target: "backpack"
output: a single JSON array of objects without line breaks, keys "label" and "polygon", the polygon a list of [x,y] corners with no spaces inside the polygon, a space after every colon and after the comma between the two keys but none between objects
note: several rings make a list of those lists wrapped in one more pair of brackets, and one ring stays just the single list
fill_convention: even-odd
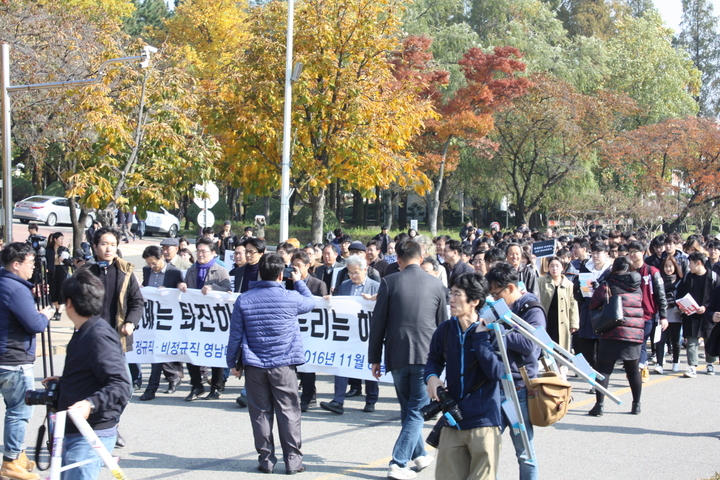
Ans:
[{"label": "backpack", "polygon": [[524,366],[520,368],[520,372],[525,383],[528,393],[527,401],[530,420],[532,425],[541,427],[550,426],[563,418],[567,413],[571,399],[572,386],[566,381],[559,377],[557,373],[552,371],[544,372],[536,378],[532,379],[528,378],[526,369]]}]

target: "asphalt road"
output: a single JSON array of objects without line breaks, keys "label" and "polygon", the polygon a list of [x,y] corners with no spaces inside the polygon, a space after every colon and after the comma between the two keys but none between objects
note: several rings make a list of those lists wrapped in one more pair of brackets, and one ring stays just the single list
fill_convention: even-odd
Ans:
[{"label": "asphalt road", "polygon": [[[587,394],[588,386],[572,378],[574,402],[568,415],[556,425],[534,430],[541,479],[584,480],[686,480],[707,479],[720,469],[720,427],[717,412],[720,376],[706,376],[702,366],[696,379],[685,379],[679,374],[653,375],[643,388],[642,415],[629,415],[631,397],[624,372],[617,368],[610,380],[610,389],[624,401],[620,406],[606,400],[606,414],[599,418],[586,416],[595,398]],[[234,400],[243,381],[232,378],[220,400],[183,402],[190,388],[185,382],[174,395],[159,394],[153,402],[140,402],[138,391],[123,415],[120,429],[129,444],[126,448],[114,451],[127,478],[137,480],[163,479],[216,480],[269,478],[256,471],[257,462],[247,410],[238,408]],[[364,479],[385,478],[393,444],[399,431],[399,408],[391,385],[381,384],[380,399],[375,413],[363,413],[363,397],[347,398],[344,415],[336,415],[316,407],[303,415],[303,450],[308,471],[297,478],[320,480],[343,478]],[[518,478],[518,467],[507,431],[503,437],[499,479]],[[148,237],[144,240],[121,245],[127,259],[141,267],[140,254],[146,245],[159,243],[160,238]],[[329,401],[332,396],[332,376],[318,375],[318,401]],[[28,445],[33,445],[44,410],[37,407],[27,434]],[[26,239],[26,227],[17,223],[14,238]],[[418,475],[419,479],[434,478],[435,464]],[[41,235],[57,230],[69,232],[69,227],[41,228]],[[55,359],[56,370],[60,370],[65,357],[58,355]],[[38,383],[43,373],[39,362],[35,370]],[[114,478],[107,470],[103,470],[100,479]],[[275,471],[284,474],[284,466],[280,460]],[[149,366],[143,366],[144,377],[149,376]],[[429,422],[425,429],[425,436],[432,426]],[[441,471],[436,478],[443,479]]]}]

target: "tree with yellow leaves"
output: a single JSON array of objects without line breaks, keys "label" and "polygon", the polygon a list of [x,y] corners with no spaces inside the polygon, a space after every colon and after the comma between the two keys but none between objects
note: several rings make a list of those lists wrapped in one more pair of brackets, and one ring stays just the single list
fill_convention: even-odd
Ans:
[{"label": "tree with yellow leaves", "polygon": [[[409,140],[422,129],[424,119],[433,117],[432,104],[416,96],[418,85],[395,81],[388,54],[400,47],[402,2],[394,0],[303,0],[296,5],[294,60],[304,65],[302,77],[294,84],[292,174],[293,187],[312,206],[312,238],[316,243],[322,240],[326,188],[337,179],[367,195],[373,195],[374,187],[395,181],[404,186],[414,186],[420,190],[428,188],[427,178],[419,171],[417,159],[406,152]],[[247,38],[242,38],[244,48],[232,51],[234,65],[223,64],[223,78],[217,80],[216,92],[208,122],[215,126],[225,153],[222,170],[250,191],[259,194],[268,194],[277,189],[280,183],[287,7],[283,1],[248,9]],[[188,0],[182,6],[202,3],[202,0]]]}]

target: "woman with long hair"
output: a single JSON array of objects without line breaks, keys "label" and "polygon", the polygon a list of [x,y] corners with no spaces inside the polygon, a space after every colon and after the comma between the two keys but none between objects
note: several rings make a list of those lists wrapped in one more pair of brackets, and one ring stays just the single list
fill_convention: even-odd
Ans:
[{"label": "woman with long hair", "polygon": [[657,364],[652,371],[658,374],[663,374],[663,368],[665,349],[665,344],[669,345],[669,349],[672,353],[672,372],[679,372],[680,340],[680,335],[682,327],[682,320],[680,312],[676,304],[676,296],[677,288],[683,277],[682,269],[678,264],[674,257],[667,257],[661,262],[660,271],[664,283],[665,293],[667,301],[667,315],[668,325],[667,329],[663,330],[660,341],[656,344],[657,358]]},{"label": "woman with long hair", "polygon": [[552,339],[566,350],[570,350],[571,335],[579,328],[579,311],[577,303],[573,295],[573,283],[563,275],[563,265],[559,257],[551,257],[548,263],[548,273],[538,279],[540,294],[540,300],[546,311],[547,324],[546,329]]},{"label": "woman with long hair", "polygon": [[46,251],[48,279],[50,298],[56,310],[56,317],[59,317],[60,305],[64,304],[64,300],[62,297],[62,285],[69,275],[69,268],[72,264],[72,261],[69,250],[64,246],[64,236],[62,232],[55,232],[49,236]]},{"label": "woman with long hair", "polygon": [[[644,327],[641,286],[641,278],[639,273],[631,270],[631,263],[627,257],[618,257],[613,263],[612,270],[603,283],[595,291],[591,299],[589,307],[591,311],[598,310],[602,308],[608,296],[621,296],[624,323],[600,335],[596,370],[606,378],[599,382],[606,389],[615,364],[619,359],[623,361],[624,367],[631,389],[633,399],[631,413],[640,414],[640,400],[642,389],[642,381],[639,366],[640,353],[644,335]],[[588,414],[592,416],[602,416],[604,408],[604,396],[600,391],[596,391],[596,404]]]}]

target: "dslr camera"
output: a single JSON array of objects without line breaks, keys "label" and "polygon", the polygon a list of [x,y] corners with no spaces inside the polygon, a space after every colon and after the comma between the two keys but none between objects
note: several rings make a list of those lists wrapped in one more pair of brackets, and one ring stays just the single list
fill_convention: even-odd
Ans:
[{"label": "dslr camera", "polygon": [[424,420],[427,421],[431,419],[441,412],[443,413],[442,417],[436,424],[426,439],[426,443],[436,448],[439,446],[440,434],[443,426],[455,426],[463,419],[462,414],[456,402],[450,396],[445,388],[440,385],[437,389],[437,396],[439,401],[434,400],[420,409]]},{"label": "dslr camera", "polygon": [[57,409],[59,394],[59,380],[51,380],[46,383],[44,390],[27,390],[25,396],[25,404],[30,406],[39,405],[45,405],[54,409]]}]

